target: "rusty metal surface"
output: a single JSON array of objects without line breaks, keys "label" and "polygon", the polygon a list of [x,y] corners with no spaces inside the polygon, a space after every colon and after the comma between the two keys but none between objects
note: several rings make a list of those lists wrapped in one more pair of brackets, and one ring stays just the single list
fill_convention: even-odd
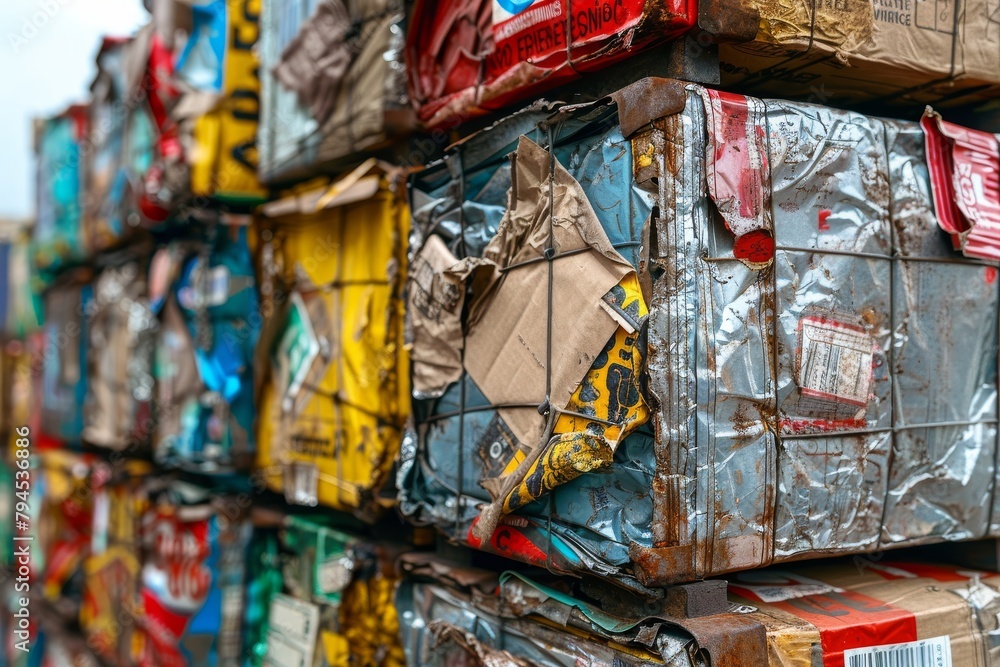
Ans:
[{"label": "rusty metal surface", "polygon": [[741,42],[754,40],[758,32],[760,20],[760,13],[752,4],[744,2],[732,2],[728,0],[699,0],[698,7],[698,19],[697,26],[702,31],[699,35],[706,34],[714,42],[732,41]]},{"label": "rusty metal surface", "polygon": [[748,616],[734,613],[728,613],[683,620],[678,623],[693,635],[699,647],[695,658],[708,657],[707,664],[729,667],[763,667],[768,664],[767,632],[764,625],[757,620]]},{"label": "rusty metal surface", "polygon": [[686,95],[683,83],[673,79],[645,78],[615,92],[612,97],[617,105],[619,124],[623,136],[628,137],[654,120],[683,111]]}]

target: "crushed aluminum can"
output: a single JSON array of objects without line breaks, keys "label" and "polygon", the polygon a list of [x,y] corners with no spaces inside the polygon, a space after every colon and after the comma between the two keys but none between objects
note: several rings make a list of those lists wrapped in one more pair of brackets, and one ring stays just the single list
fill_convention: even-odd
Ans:
[{"label": "crushed aluminum can", "polygon": [[36,123],[35,140],[37,163],[37,219],[33,231],[33,244],[35,248],[33,262],[44,278],[68,264],[81,260],[86,254],[86,244],[82,231],[81,189],[82,183],[81,165],[88,136],[88,108],[83,105],[73,105],[60,114]]},{"label": "crushed aluminum can", "polygon": [[280,656],[297,664],[331,667],[351,662],[382,667],[401,667],[406,664],[400,642],[393,595],[398,582],[392,563],[399,549],[345,532],[335,527],[337,521],[291,515],[286,517],[279,532],[281,569],[284,583],[270,599],[266,637],[261,638],[268,656]]},{"label": "crushed aluminum can", "polygon": [[[410,295],[414,327],[415,447],[404,447],[400,500],[404,513],[437,526],[456,540],[553,569],[596,573],[630,585],[657,586],[787,560],[833,553],[862,553],[908,544],[982,537],[989,529],[997,435],[996,351],[998,294],[996,267],[956,255],[935,219],[919,125],[884,120],[809,104],[750,98],[649,78],[602,101],[549,113],[537,107],[515,115],[455,146],[443,160],[413,177],[414,256]],[[570,476],[544,440],[523,440],[506,415],[540,403],[545,388],[522,383],[520,395],[498,393],[494,375],[477,371],[470,346],[492,303],[505,303],[491,292],[465,305],[473,320],[462,322],[447,294],[463,292],[462,269],[483,270],[480,257],[506,223],[525,219],[507,209],[507,190],[516,206],[532,205],[544,221],[547,173],[562,179],[558,197],[577,187],[580,216],[590,207],[610,242],[635,270],[648,315],[644,397],[653,410],[649,425],[639,426],[613,448],[611,461]],[[538,442],[543,450],[535,499],[512,512],[510,477],[518,481]],[[466,364],[427,346],[427,331],[443,342],[456,325]],[[572,325],[588,329],[608,312],[579,310]],[[555,338],[552,356],[594,357]],[[524,312],[519,332],[546,321],[543,308]],[[426,387],[416,382],[431,361],[443,368]],[[421,261],[437,277],[416,284]],[[414,294],[437,307],[415,311]],[[486,361],[509,353],[486,346]],[[438,331],[419,321],[432,312]],[[456,260],[438,262],[442,245]],[[934,303],[953,303],[947,318]]]},{"label": "crushed aluminum can", "polygon": [[142,563],[140,559],[142,519],[148,509],[147,481],[152,469],[147,463],[134,460],[124,464],[124,475],[99,464],[91,476],[94,498],[90,549],[83,564],[85,576],[83,599],[80,609],[80,626],[90,648],[108,664],[125,666],[131,664],[132,643],[135,632],[139,582]]},{"label": "crushed aluminum can", "polygon": [[190,194],[196,198],[209,198],[213,201],[236,206],[256,204],[266,199],[267,193],[257,180],[257,133],[260,114],[260,64],[255,50],[260,34],[261,0],[211,0],[186,7],[191,22],[191,36],[177,57],[174,76],[190,90],[180,98],[172,111],[173,119],[180,124],[185,146],[185,161],[190,167]]},{"label": "crushed aluminum can", "polygon": [[[442,2],[419,1],[414,8],[406,46],[409,89],[420,120],[429,126],[453,127],[473,117],[489,113],[618,62],[647,47],[684,33],[698,22],[698,3],[694,0],[601,0],[592,3],[575,0],[449,0]],[[739,7],[730,7],[730,14],[741,13]],[[716,26],[726,22],[716,19]]]}]

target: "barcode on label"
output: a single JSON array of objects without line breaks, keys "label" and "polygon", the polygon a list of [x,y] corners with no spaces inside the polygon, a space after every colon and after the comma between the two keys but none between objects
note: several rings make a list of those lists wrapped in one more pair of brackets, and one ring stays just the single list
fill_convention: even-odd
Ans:
[{"label": "barcode on label", "polygon": [[845,667],[952,667],[950,640],[948,636],[934,638],[905,643],[845,650],[844,655]]}]

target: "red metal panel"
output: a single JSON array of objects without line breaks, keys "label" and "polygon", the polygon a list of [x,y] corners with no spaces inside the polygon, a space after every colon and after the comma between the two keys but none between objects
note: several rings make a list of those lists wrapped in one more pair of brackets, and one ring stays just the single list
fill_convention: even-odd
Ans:
[{"label": "red metal panel", "polygon": [[428,126],[455,125],[469,118],[511,104],[578,77],[581,73],[598,70],[654,43],[680,34],[693,26],[697,18],[697,0],[495,0],[449,0],[443,3],[418,0],[407,44],[409,88],[420,119]]}]

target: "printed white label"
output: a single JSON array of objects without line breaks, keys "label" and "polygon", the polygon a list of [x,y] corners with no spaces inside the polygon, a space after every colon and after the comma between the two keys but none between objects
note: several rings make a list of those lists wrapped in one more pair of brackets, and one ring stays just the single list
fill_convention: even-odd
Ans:
[{"label": "printed white label", "polygon": [[825,317],[807,316],[800,319],[801,339],[801,351],[798,382],[802,395],[810,398],[862,407],[867,407],[872,380],[875,344],[872,336],[857,326],[832,320]]},{"label": "printed white label", "polygon": [[773,570],[759,573],[751,572],[739,574],[734,581],[730,581],[730,587],[733,592],[739,595],[767,603],[773,603],[831,593],[842,593],[843,589],[815,579],[779,570]]},{"label": "printed white label", "polygon": [[270,626],[268,630],[266,667],[311,667],[318,633],[319,617],[319,607],[279,593],[272,601],[270,611]]},{"label": "printed white label", "polygon": [[814,584],[800,584],[784,586],[751,586],[740,584],[737,588],[751,592],[756,598],[765,603],[772,603],[833,593],[843,592],[843,589],[822,583]]},{"label": "printed white label", "polygon": [[953,667],[949,636],[942,636],[934,638],[905,643],[845,650],[844,655],[845,667]]}]

